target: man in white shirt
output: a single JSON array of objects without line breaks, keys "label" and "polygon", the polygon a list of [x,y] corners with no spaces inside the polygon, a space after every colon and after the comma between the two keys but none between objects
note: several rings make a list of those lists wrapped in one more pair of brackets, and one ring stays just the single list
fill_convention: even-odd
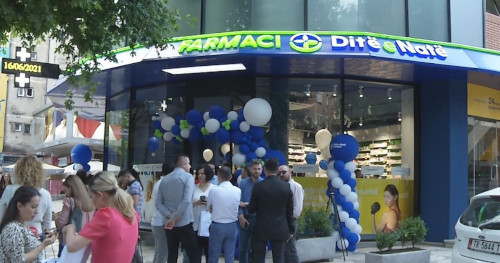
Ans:
[{"label": "man in white shirt", "polygon": [[230,263],[234,262],[234,253],[238,228],[237,229],[238,214],[238,210],[240,202],[241,190],[230,183],[232,176],[230,168],[224,166],[219,169],[218,173],[219,185],[211,190],[208,196],[207,204],[212,214],[211,218],[212,222],[210,229],[209,242],[209,262],[217,262],[222,249],[223,247],[224,251],[225,262]]},{"label": "man in white shirt", "polygon": [[[304,192],[302,186],[291,178],[291,174],[289,166],[285,165],[281,165],[278,170],[278,174],[283,181],[288,182],[292,191],[293,195],[293,224],[295,225],[295,229],[297,229],[297,221],[302,211],[303,206]],[[298,256],[295,244],[295,235],[285,243],[285,262],[290,263],[300,263]]]}]

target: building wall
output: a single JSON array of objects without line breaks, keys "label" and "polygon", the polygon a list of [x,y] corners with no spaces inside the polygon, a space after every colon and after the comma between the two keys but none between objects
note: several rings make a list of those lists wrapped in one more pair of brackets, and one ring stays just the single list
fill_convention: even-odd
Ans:
[{"label": "building wall", "polygon": [[500,16],[494,15],[495,14],[486,13],[485,29],[486,31],[486,48],[497,50],[500,50]]}]

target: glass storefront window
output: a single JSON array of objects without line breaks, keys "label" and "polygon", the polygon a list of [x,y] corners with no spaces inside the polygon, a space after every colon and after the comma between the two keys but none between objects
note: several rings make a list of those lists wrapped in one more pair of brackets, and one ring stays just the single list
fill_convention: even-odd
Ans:
[{"label": "glass storefront window", "polygon": [[201,33],[201,17],[200,19],[201,11],[201,4],[202,0],[169,0],[168,5],[172,10],[176,9],[179,10],[179,18],[176,22],[178,26],[178,30],[174,34],[174,36],[182,36],[197,35]]},{"label": "glass storefront window", "polygon": [[304,27],[304,7],[303,0],[275,0],[271,1],[267,0],[252,0],[252,13],[251,30],[302,30]]},{"label": "glass storefront window", "polygon": [[207,4],[205,8],[204,25],[204,33],[212,33],[230,31],[247,30],[251,29],[252,7],[252,1],[246,0],[241,1],[223,0],[211,0],[209,4]]},{"label": "glass storefront window", "polygon": [[106,113],[106,123],[108,123],[108,129],[105,138],[105,146],[107,149],[107,160],[109,164],[116,165],[123,168],[128,166],[129,159],[128,155],[129,145],[129,123],[130,93],[126,92],[116,96],[110,99],[108,103],[108,110]]},{"label": "glass storefront window", "polygon": [[[328,31],[332,30],[343,31],[360,31],[382,33],[404,36],[406,35],[405,22],[405,0],[384,0],[374,1],[352,0],[307,0],[308,11],[307,16],[307,30],[321,30]],[[384,17],[384,19],[379,18]]]},{"label": "glass storefront window", "polygon": [[444,0],[409,0],[408,3],[409,36],[419,38],[440,41],[449,41],[448,26],[448,3],[450,1]]}]

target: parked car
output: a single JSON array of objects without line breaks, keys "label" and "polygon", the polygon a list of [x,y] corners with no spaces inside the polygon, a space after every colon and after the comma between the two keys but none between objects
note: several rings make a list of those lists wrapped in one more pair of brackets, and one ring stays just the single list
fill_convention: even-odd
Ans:
[{"label": "parked car", "polygon": [[452,262],[456,263],[467,262],[500,262],[500,187],[479,194],[471,198],[470,204],[460,217],[455,227],[456,237],[452,253]]}]

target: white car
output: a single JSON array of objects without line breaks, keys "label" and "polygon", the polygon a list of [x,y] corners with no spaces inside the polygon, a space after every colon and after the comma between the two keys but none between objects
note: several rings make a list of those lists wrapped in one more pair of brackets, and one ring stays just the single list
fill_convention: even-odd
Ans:
[{"label": "white car", "polygon": [[478,194],[472,198],[470,204],[461,216],[455,227],[456,237],[452,253],[452,263],[469,262],[500,262],[500,187]]}]

